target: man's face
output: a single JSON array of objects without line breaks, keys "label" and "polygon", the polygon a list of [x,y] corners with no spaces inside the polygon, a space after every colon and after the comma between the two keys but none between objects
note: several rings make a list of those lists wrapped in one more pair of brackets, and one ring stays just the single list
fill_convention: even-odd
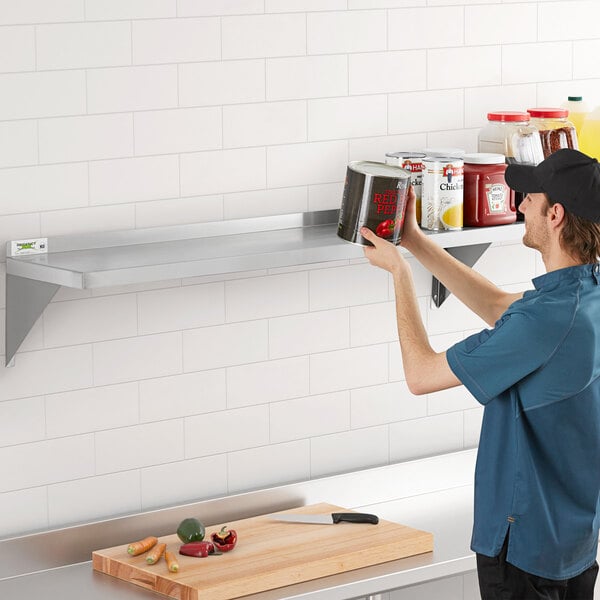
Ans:
[{"label": "man's face", "polygon": [[519,211],[524,214],[525,230],[523,241],[524,245],[542,252],[547,248],[550,238],[550,231],[548,225],[548,209],[549,205],[545,194],[541,193],[530,193],[524,199],[519,207]]}]

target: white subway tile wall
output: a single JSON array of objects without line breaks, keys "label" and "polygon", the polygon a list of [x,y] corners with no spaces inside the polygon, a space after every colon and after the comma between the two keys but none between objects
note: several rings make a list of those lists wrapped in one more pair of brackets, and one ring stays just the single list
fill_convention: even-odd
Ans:
[{"label": "white subway tile wall", "polygon": [[[0,3],[0,352],[4,354],[5,242],[12,239],[151,227],[339,208],[348,160],[383,160],[386,152],[444,145],[474,151],[487,111],[559,104],[570,94],[581,93],[593,105],[600,104],[599,3],[589,0],[24,0]],[[477,446],[483,410],[462,387],[416,398],[407,390],[396,331],[393,285],[388,274],[359,260],[83,291],[61,288],[18,351],[13,368],[0,367],[0,516],[0,537],[144,510]],[[419,306],[437,352],[486,325],[451,296],[441,308],[431,307],[431,276],[411,258]],[[536,254],[518,244],[493,245],[475,265],[482,274],[508,289],[524,289],[544,268]],[[456,577],[440,592],[434,583],[417,594],[467,598],[468,580]],[[391,593],[389,598],[422,597],[408,591]]]}]

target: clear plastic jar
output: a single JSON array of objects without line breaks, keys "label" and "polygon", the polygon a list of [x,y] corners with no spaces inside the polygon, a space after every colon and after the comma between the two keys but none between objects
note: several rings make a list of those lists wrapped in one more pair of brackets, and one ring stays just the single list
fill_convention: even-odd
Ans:
[{"label": "clear plastic jar", "polygon": [[557,150],[564,148],[579,149],[576,130],[574,124],[568,120],[568,110],[564,108],[535,108],[527,110],[531,117],[531,124],[535,126],[538,130],[545,158]]},{"label": "clear plastic jar", "polygon": [[506,158],[506,163],[537,164],[543,160],[544,156],[538,129],[530,123],[531,118],[528,112],[506,111],[489,112],[487,116],[488,122],[480,131],[478,138],[478,152],[503,154]]}]

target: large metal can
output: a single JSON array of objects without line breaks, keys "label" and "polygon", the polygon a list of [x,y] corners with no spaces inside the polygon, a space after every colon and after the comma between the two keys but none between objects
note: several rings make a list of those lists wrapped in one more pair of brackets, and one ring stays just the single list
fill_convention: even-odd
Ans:
[{"label": "large metal can", "polygon": [[464,160],[453,157],[428,157],[423,160],[424,167],[423,174],[421,228],[429,230],[458,230],[463,228],[463,199],[464,177]]},{"label": "large metal can", "polygon": [[360,234],[360,228],[365,226],[395,245],[399,245],[403,228],[410,178],[410,173],[398,167],[379,162],[363,161],[355,161],[348,164],[347,169],[343,196],[338,225],[337,235],[344,240],[364,246],[373,245]]}]

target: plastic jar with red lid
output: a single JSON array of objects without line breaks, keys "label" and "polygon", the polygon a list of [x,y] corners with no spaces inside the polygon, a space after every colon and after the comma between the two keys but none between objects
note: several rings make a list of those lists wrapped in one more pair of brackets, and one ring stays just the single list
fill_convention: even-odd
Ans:
[{"label": "plastic jar with red lid", "polygon": [[545,158],[557,150],[564,148],[579,149],[576,130],[574,124],[568,120],[568,110],[564,108],[534,108],[527,110],[531,117],[531,124],[535,126],[538,130]]},{"label": "plastic jar with red lid", "polygon": [[504,175],[507,166],[504,155],[491,153],[474,153],[464,155],[464,211],[463,215],[464,225],[474,227],[501,225],[516,222],[515,194],[506,183]]},{"label": "plastic jar with red lid", "polygon": [[531,117],[528,112],[510,111],[495,111],[487,114],[487,124],[480,130],[478,138],[478,152],[499,153],[505,155],[507,163],[536,164],[542,161],[544,157],[538,130],[530,122]]}]

